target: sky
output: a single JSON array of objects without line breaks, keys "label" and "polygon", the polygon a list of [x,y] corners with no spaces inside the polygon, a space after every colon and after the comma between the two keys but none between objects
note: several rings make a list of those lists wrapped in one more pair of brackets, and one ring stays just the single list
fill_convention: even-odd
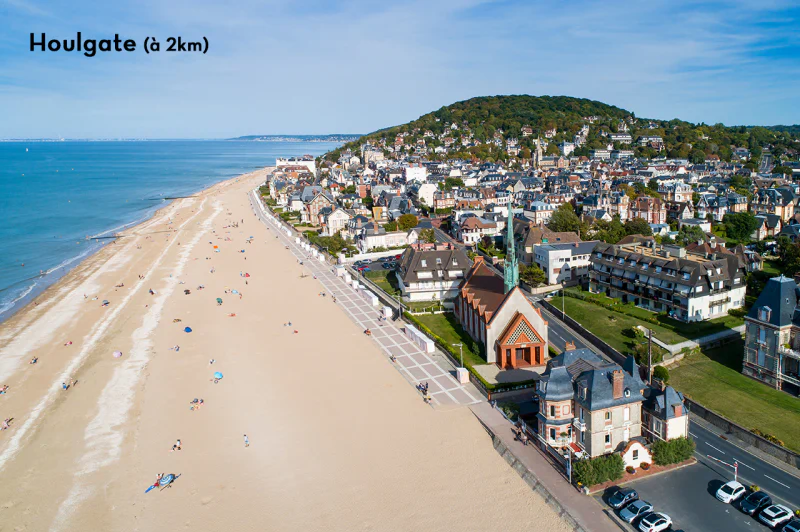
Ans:
[{"label": "sky", "polygon": [[[365,133],[409,121],[445,105],[477,96],[504,94],[567,95],[593,99],[625,108],[641,117],[729,124],[764,125],[800,123],[800,4],[796,0],[708,1],[464,0],[253,0],[220,2],[213,0],[70,0],[0,0],[0,138],[225,138],[253,134]],[[29,51],[30,34],[46,33],[47,39],[74,39],[79,30],[84,39],[135,39],[137,51],[102,53],[90,58],[75,52]],[[208,54],[167,52],[162,48],[170,35],[190,41],[209,39]],[[142,41],[150,35],[162,43],[161,53],[144,54]]]}]

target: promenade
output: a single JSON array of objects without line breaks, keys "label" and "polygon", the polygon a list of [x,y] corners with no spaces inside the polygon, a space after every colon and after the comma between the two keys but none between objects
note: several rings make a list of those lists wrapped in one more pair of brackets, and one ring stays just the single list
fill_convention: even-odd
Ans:
[{"label": "promenade", "polygon": [[313,276],[325,291],[328,297],[335,297],[337,303],[361,330],[371,329],[371,337],[388,357],[392,355],[396,357],[395,366],[408,382],[416,386],[422,383],[428,383],[432,406],[439,408],[455,407],[475,404],[485,400],[482,394],[470,383],[462,385],[455,380],[455,368],[446,357],[438,351],[432,354],[425,353],[407,338],[401,328],[403,322],[380,321],[380,308],[373,307],[369,302],[337,275],[330,264],[320,262],[295,242],[294,231],[291,237],[280,229],[286,226],[269,218],[255,191],[250,191],[250,200],[257,215],[278,237],[298,261],[298,274]]}]

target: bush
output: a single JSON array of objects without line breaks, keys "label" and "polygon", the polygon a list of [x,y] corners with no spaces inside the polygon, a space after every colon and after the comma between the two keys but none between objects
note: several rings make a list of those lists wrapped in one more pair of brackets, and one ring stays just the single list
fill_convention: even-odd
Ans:
[{"label": "bush", "polygon": [[656,366],[653,371],[654,378],[658,379],[664,382],[664,383],[668,383],[670,378],[669,371],[666,367],[662,366]]},{"label": "bush", "polygon": [[750,429],[752,433],[765,439],[782,447],[785,447],[784,442],[771,434],[765,433],[755,427],[754,429]]},{"label": "bush", "polygon": [[641,462],[640,465],[641,469],[646,471],[649,470],[650,466],[650,464],[646,462]]},{"label": "bush", "polygon": [[668,465],[682,462],[691,458],[695,450],[696,446],[695,442],[685,437],[681,437],[666,441],[658,440],[652,446],[652,453],[654,462],[658,465]]},{"label": "bush", "polygon": [[747,315],[747,311],[746,310],[742,308],[737,308],[739,309],[730,309],[728,312],[729,315],[734,317],[741,318],[745,317]]},{"label": "bush", "polygon": [[517,403],[509,402],[498,402],[497,406],[513,423],[517,420],[519,413],[520,408]]},{"label": "bush", "polygon": [[622,478],[624,470],[624,463],[622,457],[616,453],[603,456],[594,459],[581,461],[574,463],[573,470],[573,478],[582,485],[589,486],[608,481],[615,481]]}]

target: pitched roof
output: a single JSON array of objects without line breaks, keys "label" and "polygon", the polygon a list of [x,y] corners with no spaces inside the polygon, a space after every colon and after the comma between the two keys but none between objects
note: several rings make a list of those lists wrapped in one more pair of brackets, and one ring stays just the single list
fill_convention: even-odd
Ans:
[{"label": "pitched roof", "polygon": [[769,279],[748,314],[748,318],[759,321],[759,310],[763,307],[767,307],[771,309],[769,323],[780,328],[791,324],[795,313],[795,309],[797,305],[797,285],[793,279],[782,275]]},{"label": "pitched roof", "polygon": [[482,315],[488,313],[485,320],[489,322],[493,313],[499,308],[506,296],[504,292],[505,288],[504,279],[496,273],[482,260],[476,260],[466,277],[461,289],[462,296]]}]

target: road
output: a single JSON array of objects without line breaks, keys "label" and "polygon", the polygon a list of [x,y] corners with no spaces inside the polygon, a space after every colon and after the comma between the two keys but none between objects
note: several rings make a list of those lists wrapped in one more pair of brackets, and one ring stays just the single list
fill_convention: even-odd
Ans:
[{"label": "road", "polygon": [[760,161],[759,168],[759,173],[769,173],[774,166],[774,159],[771,153],[763,153]]}]

